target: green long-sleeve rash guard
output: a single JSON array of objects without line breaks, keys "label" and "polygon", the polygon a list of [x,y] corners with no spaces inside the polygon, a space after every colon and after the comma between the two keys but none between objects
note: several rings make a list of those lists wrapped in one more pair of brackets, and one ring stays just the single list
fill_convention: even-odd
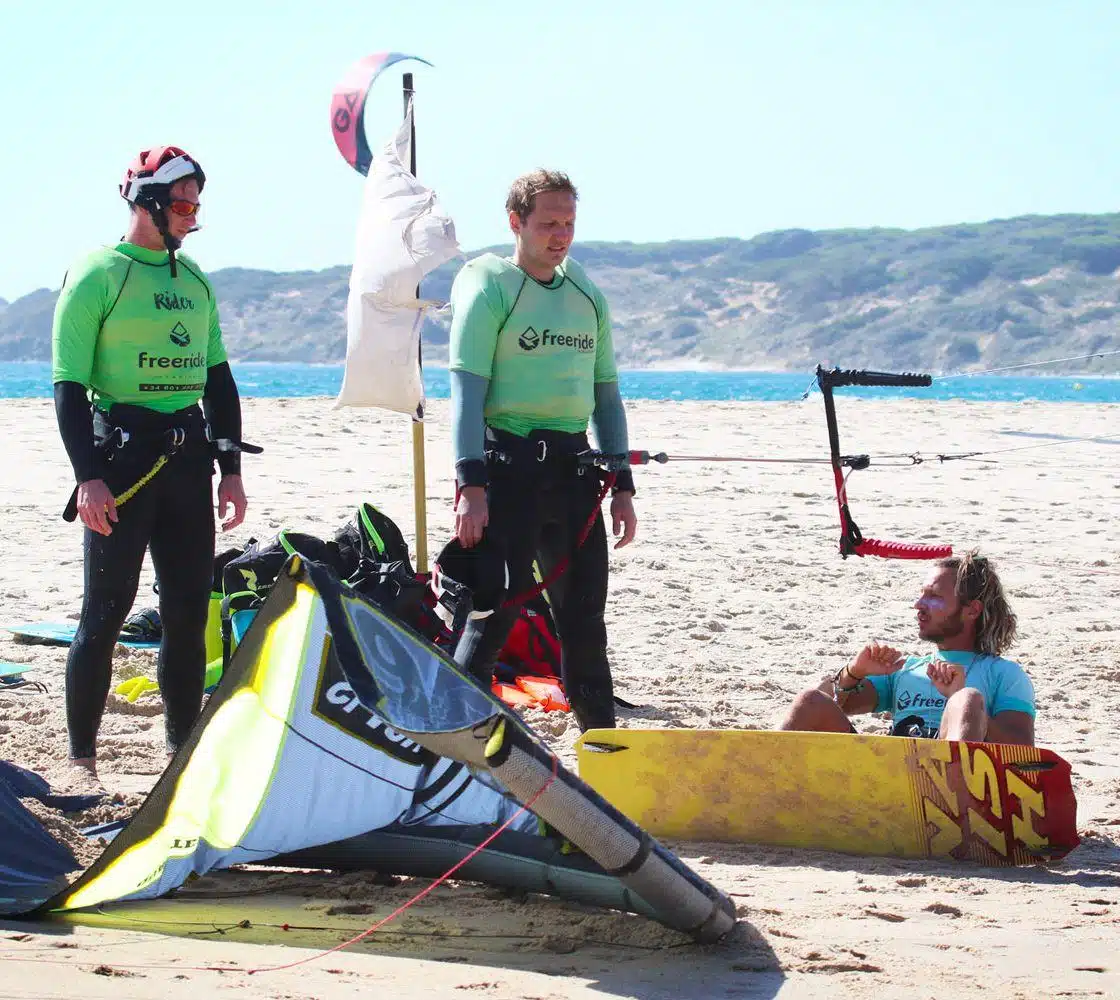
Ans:
[{"label": "green long-sleeve rash guard", "polygon": [[[582,434],[591,424],[601,450],[616,455],[628,449],[626,418],[618,388],[608,305],[578,263],[568,258],[558,267],[551,283],[540,282],[507,259],[487,253],[467,264],[456,278],[451,294],[452,312],[450,359],[453,445],[458,473],[473,467],[477,474],[459,477],[462,484],[474,483],[484,454],[485,424],[523,436],[538,428]],[[628,469],[625,482],[633,486]]]},{"label": "green long-sleeve rash guard", "polygon": [[171,412],[196,404],[204,394],[208,369],[226,360],[215,293],[199,266],[187,255],[177,254],[177,277],[171,279],[167,253],[124,242],[95,250],[74,265],[67,273],[55,311],[52,333],[52,381],[73,381],[87,388],[95,405],[107,410],[115,403],[137,404],[161,412]]},{"label": "green long-sleeve rash guard", "polygon": [[[485,400],[489,387],[489,380],[467,372],[453,370],[450,374],[452,410],[451,420],[454,456],[457,469],[466,461],[483,461],[485,452],[484,429]],[[596,403],[590,421],[599,448],[606,454],[624,454],[628,449],[628,432],[625,411],[617,382],[599,382],[594,387]]]}]

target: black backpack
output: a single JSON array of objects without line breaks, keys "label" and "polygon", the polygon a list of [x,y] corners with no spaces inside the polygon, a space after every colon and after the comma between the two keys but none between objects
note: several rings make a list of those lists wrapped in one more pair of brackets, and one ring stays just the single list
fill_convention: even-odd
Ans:
[{"label": "black backpack", "polygon": [[410,623],[419,612],[424,599],[425,584],[416,578],[403,535],[392,519],[368,502],[362,502],[353,517],[327,541],[310,534],[284,529],[264,543],[252,538],[244,548],[227,550],[215,559],[215,586],[222,594],[221,624],[223,648],[223,667],[227,666],[233,648],[246,626],[237,620],[240,613],[256,611],[263,603],[283,566],[294,553],[327,565],[340,579],[393,614]]}]

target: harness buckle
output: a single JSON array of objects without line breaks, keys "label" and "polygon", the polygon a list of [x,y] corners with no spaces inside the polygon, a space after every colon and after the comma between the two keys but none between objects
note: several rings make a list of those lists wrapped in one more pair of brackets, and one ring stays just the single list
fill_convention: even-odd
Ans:
[{"label": "harness buckle", "polygon": [[548,450],[547,441],[542,439],[537,441],[538,447],[537,461],[542,464],[547,458]]},{"label": "harness buckle", "polygon": [[115,426],[113,429],[113,435],[116,439],[116,444],[115,446],[118,450],[123,448],[130,439],[131,435],[128,431],[119,426]]}]

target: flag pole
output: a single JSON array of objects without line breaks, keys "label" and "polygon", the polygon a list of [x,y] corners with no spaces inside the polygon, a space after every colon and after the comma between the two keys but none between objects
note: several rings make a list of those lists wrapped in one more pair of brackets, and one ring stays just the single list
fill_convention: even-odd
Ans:
[{"label": "flag pole", "polygon": [[[426,573],[428,560],[427,545],[425,455],[424,426],[424,404],[422,400],[412,418],[412,442],[413,448],[416,569],[418,573]],[[408,116],[410,103],[414,94],[412,73],[403,73],[403,95],[404,115]],[[410,173],[417,177],[416,136],[414,109],[410,130]],[[418,340],[418,364],[422,372],[422,336]],[[420,285],[416,286],[416,298],[420,299]]]}]

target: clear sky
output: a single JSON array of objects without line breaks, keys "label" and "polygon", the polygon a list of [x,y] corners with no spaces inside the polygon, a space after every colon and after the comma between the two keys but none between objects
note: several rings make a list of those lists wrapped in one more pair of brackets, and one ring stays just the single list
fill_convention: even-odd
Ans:
[{"label": "clear sky", "polygon": [[125,164],[144,146],[173,143],[195,154],[207,171],[202,230],[185,247],[207,268],[317,269],[350,262],[362,178],[344,163],[331,140],[329,108],[333,88],[351,63],[372,51],[395,50],[421,55],[435,65],[399,64],[379,78],[365,121],[373,146],[388,140],[401,116],[400,72],[415,71],[419,174],[439,192],[466,250],[508,240],[503,204],[510,179],[541,164],[567,170],[581,191],[577,239],[660,241],[754,234],[779,228],[914,227],[1034,213],[1109,212],[1119,209],[1120,5],[1116,0],[726,0],[570,0],[557,4],[461,0],[133,3],[4,0],[0,39],[0,296],[10,300],[41,286],[57,288],[69,262],[87,249],[119,238],[127,215],[116,188]]}]

